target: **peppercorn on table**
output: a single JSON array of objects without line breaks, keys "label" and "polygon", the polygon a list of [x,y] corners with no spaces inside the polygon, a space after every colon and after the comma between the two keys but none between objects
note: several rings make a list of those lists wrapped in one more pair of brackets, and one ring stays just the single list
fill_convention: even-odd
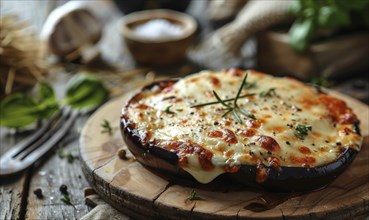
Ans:
[{"label": "peppercorn on table", "polygon": [[[82,130],[92,113],[80,115],[67,135],[59,142],[57,146],[40,160],[25,171],[16,175],[7,177],[0,177],[0,219],[80,219],[91,211],[92,207],[86,204],[85,195],[91,194],[90,183],[86,178],[81,168],[83,162],[80,156],[78,140]],[[92,71],[98,72],[108,85],[112,96],[116,96],[153,80],[152,68],[143,68],[136,65],[122,44],[116,25],[122,15],[110,1],[99,0],[86,2],[87,6],[98,8],[98,15],[104,27],[104,34],[97,46],[101,52],[101,57],[109,64],[114,64],[124,72],[116,74],[109,66],[104,63],[94,67]],[[14,9],[21,17],[29,19],[38,34],[47,16],[54,7],[64,4],[67,0],[47,1],[22,1],[2,1],[0,17]],[[158,201],[164,210],[172,211],[176,208],[168,209],[168,199],[179,191],[185,200],[190,195],[192,199],[185,203],[175,200],[172,207],[181,205],[181,217],[185,218],[192,211],[201,213],[208,212],[207,207],[222,209],[214,203],[208,206],[202,206],[205,202],[195,198],[207,196],[197,194],[189,189],[179,189],[171,187],[163,198]],[[83,65],[69,62],[62,62],[49,69],[50,74],[47,78],[55,87],[56,95],[60,95],[65,88],[65,83],[74,73],[83,69]],[[356,77],[348,79],[332,89],[340,91],[368,103],[368,85],[365,71]],[[2,155],[23,139],[32,134],[33,129],[15,133],[14,130],[0,127],[0,154]],[[182,76],[203,69],[203,67],[186,60],[177,66],[166,69],[155,70],[159,78],[164,77]],[[188,8],[198,19],[201,29],[201,33],[207,33],[215,28],[204,20],[205,1],[192,1],[196,6]],[[100,165],[104,165],[108,158],[116,155],[124,163],[135,163],[126,159],[130,156],[128,152],[121,151],[115,152],[123,144],[119,141],[104,145],[105,152],[110,152],[107,158],[102,158]],[[108,122],[98,121],[97,136],[112,132],[117,133],[118,120],[116,126],[107,116]],[[353,202],[354,206],[350,215],[365,219],[368,211],[368,202],[360,204]],[[356,163],[361,165],[363,170],[368,169],[367,162],[368,158],[368,138],[366,137],[362,152]],[[355,191],[346,192],[338,188],[331,191],[329,196],[334,198],[360,194],[360,192]],[[107,190],[99,192],[103,196],[109,194],[110,190],[106,184],[112,176],[107,176],[105,172],[105,179],[92,186]],[[368,121],[368,106],[360,102],[359,107],[365,112],[360,112],[362,119]],[[293,198],[284,205],[300,206],[306,211],[310,210],[303,206],[303,202]],[[364,202],[368,200],[368,192],[364,190],[361,195]],[[318,192],[313,194],[317,200],[325,198]],[[109,169],[117,169],[108,162],[104,168]],[[95,175],[103,175],[93,171],[87,178],[91,178]],[[364,134],[368,137],[368,130],[363,130]],[[356,177],[348,175],[348,179]],[[100,108],[95,114],[100,114]],[[325,211],[322,205],[321,213]],[[169,214],[174,216],[176,214],[171,212]],[[361,177],[367,180],[368,176]],[[230,205],[233,201],[227,200]],[[247,211],[238,214],[244,215]],[[283,215],[292,213],[279,213]],[[255,211],[254,216],[259,215]],[[112,107],[111,103],[106,106]],[[206,209],[201,210],[195,207]]]}]

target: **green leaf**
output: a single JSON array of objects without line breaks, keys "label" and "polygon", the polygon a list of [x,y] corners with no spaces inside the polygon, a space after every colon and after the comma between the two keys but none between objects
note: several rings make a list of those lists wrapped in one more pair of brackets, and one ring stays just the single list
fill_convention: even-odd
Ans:
[{"label": "green leaf", "polygon": [[51,100],[49,99],[55,100],[55,94],[53,88],[52,89],[51,85],[44,81],[38,83],[38,94],[41,100]]},{"label": "green leaf", "polygon": [[42,118],[49,118],[55,114],[59,109],[59,105],[54,92],[53,88],[46,82],[40,82],[38,85],[38,93],[40,100],[39,107],[40,113],[39,113]]},{"label": "green leaf", "polygon": [[334,7],[324,6],[319,9],[318,24],[319,27],[328,28],[342,27],[346,27],[350,25],[350,17],[348,12],[342,9],[337,8],[339,7]]},{"label": "green leaf", "polygon": [[291,47],[298,52],[302,52],[306,49],[309,42],[314,31],[314,24],[313,19],[309,19],[301,20],[303,19],[299,19],[295,21],[290,29],[289,34],[289,38],[290,36],[289,42]]},{"label": "green leaf", "polygon": [[360,22],[361,20],[362,25],[368,29],[369,27],[369,12],[368,14],[369,9],[367,9],[367,11],[363,13],[359,13],[358,15],[360,18]]},{"label": "green leaf", "polygon": [[93,91],[90,96],[87,97],[83,99],[81,99],[72,103],[70,103],[70,106],[76,109],[90,109],[96,107],[100,105],[105,101],[107,97],[107,93],[106,90],[96,89],[96,91]]},{"label": "green leaf", "polygon": [[295,0],[291,2],[290,7],[289,9],[291,14],[295,16],[297,16],[301,14],[303,7],[300,1],[299,0]]},{"label": "green leaf", "polygon": [[369,1],[367,0],[336,0],[339,5],[343,8],[345,8],[349,10],[359,10],[366,9],[367,14],[368,12]]},{"label": "green leaf", "polygon": [[45,118],[47,119],[54,115],[59,109],[59,105],[57,101],[58,100],[53,100],[49,99],[51,100],[41,101],[38,106],[38,107],[40,118]]},{"label": "green leaf", "polygon": [[326,77],[322,76],[318,77],[315,77],[311,79],[310,83],[314,85],[328,88],[333,86],[334,85],[333,81],[328,80]]},{"label": "green leaf", "polygon": [[6,127],[15,128],[24,127],[31,124],[35,122],[39,119],[38,109],[38,105],[37,101],[33,98],[22,93],[16,93],[6,97],[0,102],[0,125]]},{"label": "green leaf", "polygon": [[107,99],[108,95],[108,90],[104,86],[101,80],[91,74],[83,73],[79,73],[70,79],[67,85],[66,98],[65,100],[67,104],[74,108],[81,109],[86,109],[95,107],[100,105]]}]

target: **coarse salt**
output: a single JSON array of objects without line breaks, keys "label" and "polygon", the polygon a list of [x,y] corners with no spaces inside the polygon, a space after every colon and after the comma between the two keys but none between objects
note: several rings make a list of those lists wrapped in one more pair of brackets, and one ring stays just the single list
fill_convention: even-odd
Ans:
[{"label": "coarse salt", "polygon": [[172,23],[164,19],[152,19],[152,20],[137,26],[133,28],[133,30],[137,36],[144,38],[151,39],[156,39],[172,37],[177,37],[183,34],[183,29],[178,25]]}]

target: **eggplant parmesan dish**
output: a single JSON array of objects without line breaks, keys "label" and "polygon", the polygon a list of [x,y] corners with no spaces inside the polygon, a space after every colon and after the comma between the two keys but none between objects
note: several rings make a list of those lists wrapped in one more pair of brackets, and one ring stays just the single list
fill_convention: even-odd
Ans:
[{"label": "eggplant parmesan dish", "polygon": [[327,94],[318,88],[288,77],[277,77],[251,70],[230,69],[221,71],[204,71],[179,79],[156,82],[147,86],[128,100],[122,110],[121,121],[121,130],[125,142],[138,161],[147,167],[176,178],[183,178],[206,184],[219,177],[238,183],[256,185],[267,190],[280,192],[313,190],[321,188],[330,183],[348,167],[360,150],[362,141],[358,125],[358,118],[345,102]]}]

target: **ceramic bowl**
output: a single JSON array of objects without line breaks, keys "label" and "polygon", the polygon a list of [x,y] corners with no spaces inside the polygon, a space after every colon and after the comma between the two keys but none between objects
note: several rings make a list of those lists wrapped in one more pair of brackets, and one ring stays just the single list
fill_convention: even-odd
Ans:
[{"label": "ceramic bowl", "polygon": [[[160,66],[171,65],[181,61],[185,58],[187,50],[192,43],[197,28],[197,24],[194,18],[187,14],[167,9],[157,9],[153,10],[149,10],[136,12],[127,15],[122,18],[119,23],[119,30],[129,51],[136,62],[140,64],[152,66]],[[157,34],[162,27],[155,26],[151,26],[151,29],[138,33],[138,28],[142,29],[144,25],[151,21],[158,19],[165,22],[170,28],[175,27],[182,30],[174,35]],[[152,35],[160,35],[154,38]]]}]

